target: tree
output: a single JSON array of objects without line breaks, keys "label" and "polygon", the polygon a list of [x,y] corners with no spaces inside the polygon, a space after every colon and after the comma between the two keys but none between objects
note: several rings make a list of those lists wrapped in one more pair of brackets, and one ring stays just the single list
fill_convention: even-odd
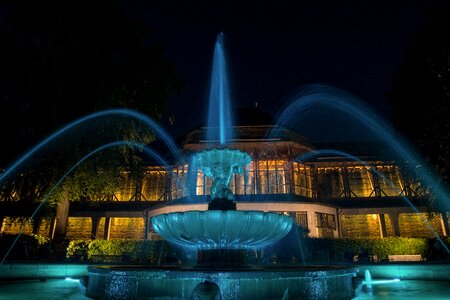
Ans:
[{"label": "tree", "polygon": [[395,125],[412,141],[417,145],[429,164],[437,170],[445,181],[449,182],[450,176],[450,120],[449,116],[450,110],[450,21],[448,14],[450,7],[448,1],[440,1],[428,16],[425,26],[415,35],[413,40],[407,48],[405,62],[393,77],[392,91],[389,95],[393,109],[392,118]]},{"label": "tree", "polygon": [[[124,15],[119,5],[115,1],[101,0],[79,1],[36,0],[2,1],[0,5],[4,18],[0,18],[0,125],[2,129],[2,138],[7,146],[2,149],[1,165],[6,167],[20,154],[65,124],[91,112],[113,107],[125,107],[135,109],[156,119],[161,118],[165,108],[166,100],[180,91],[183,86],[174,66],[165,58],[162,47],[154,41],[148,27]],[[21,198],[33,201],[41,199],[68,168],[90,151],[108,142],[125,139],[147,144],[154,139],[152,131],[137,122],[126,119],[109,118],[97,121],[82,127],[48,146],[42,154],[34,157],[32,162],[10,179]],[[140,170],[141,157],[134,151],[124,148],[119,151],[109,151],[98,155],[81,166],[76,175],[71,177],[60,191],[66,191],[64,197],[80,198],[89,196],[94,192],[107,192],[116,188],[120,180],[118,172],[125,170]],[[62,194],[53,198],[54,202],[60,201]]]}]

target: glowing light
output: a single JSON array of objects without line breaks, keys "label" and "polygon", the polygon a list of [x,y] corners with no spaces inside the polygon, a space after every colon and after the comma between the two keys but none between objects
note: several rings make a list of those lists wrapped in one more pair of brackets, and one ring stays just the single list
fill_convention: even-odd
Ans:
[{"label": "glowing light", "polygon": [[73,278],[69,277],[67,277],[66,276],[65,281],[71,282],[75,282],[79,283],[81,281],[78,279]]},{"label": "glowing light", "polygon": [[400,282],[401,280],[397,278],[396,279],[386,280],[371,280],[370,282],[364,281],[361,283],[364,285],[370,285],[385,284],[389,283]]}]

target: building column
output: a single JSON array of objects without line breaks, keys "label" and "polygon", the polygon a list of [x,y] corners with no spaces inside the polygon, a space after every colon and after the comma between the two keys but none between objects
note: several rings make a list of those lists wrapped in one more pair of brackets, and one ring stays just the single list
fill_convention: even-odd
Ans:
[{"label": "building column", "polygon": [[110,238],[110,232],[111,222],[111,218],[109,217],[105,217],[104,232],[104,238],[105,240],[109,240]]},{"label": "building column", "polygon": [[145,211],[144,214],[144,240],[148,240],[149,236],[150,224],[150,220],[148,211]]},{"label": "building column", "polygon": [[336,228],[334,232],[334,237],[336,238],[340,238],[341,236],[341,229],[340,218],[340,214],[339,210],[341,209],[336,209]]},{"label": "building column", "polygon": [[378,214],[379,222],[380,233],[380,237],[383,238],[387,237],[386,223],[385,216],[384,214]]},{"label": "building column", "polygon": [[449,215],[445,212],[444,212],[442,213],[441,214],[441,224],[442,228],[443,236],[450,236]]},{"label": "building column", "polygon": [[164,176],[165,176],[165,180],[164,195],[164,201],[168,201],[172,200],[172,193],[171,189],[172,185],[172,181],[171,172],[167,171]]},{"label": "building column", "polygon": [[98,216],[92,216],[91,219],[92,226],[91,231],[91,239],[96,239],[98,234],[98,230],[100,221],[101,218]]},{"label": "building column", "polygon": [[316,215],[315,211],[309,211],[308,209],[307,213],[307,217],[309,233],[309,237],[317,237],[318,235],[316,221]]},{"label": "building column", "polygon": [[65,239],[69,213],[70,203],[68,199],[63,201],[57,205],[56,214],[56,221],[54,233],[54,238],[57,240],[63,240]]},{"label": "building column", "polygon": [[53,240],[55,236],[55,233],[57,221],[56,217],[54,218],[52,218],[50,222],[48,237]]},{"label": "building column", "polygon": [[394,235],[395,237],[399,237],[400,235],[399,217],[399,213],[390,213],[389,216],[390,219],[392,224]]},{"label": "building column", "polygon": [[369,171],[370,176],[371,176],[373,187],[373,192],[375,195],[375,197],[380,197],[382,196],[382,192],[379,181],[379,176],[376,169],[373,169],[377,167],[371,167]]},{"label": "building column", "polygon": [[348,198],[352,197],[352,192],[351,190],[347,165],[346,167],[345,162],[342,167],[342,179],[343,191],[344,197]]},{"label": "building column", "polygon": [[319,191],[318,174],[317,167],[316,165],[312,165],[310,170],[311,179],[312,197],[313,198],[319,198]]}]

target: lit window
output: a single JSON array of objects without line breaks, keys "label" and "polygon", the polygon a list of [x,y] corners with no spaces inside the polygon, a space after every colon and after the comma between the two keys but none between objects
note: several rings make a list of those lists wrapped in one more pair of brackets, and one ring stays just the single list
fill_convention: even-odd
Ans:
[{"label": "lit window", "polygon": [[333,214],[319,213],[316,212],[316,226],[320,228],[326,228],[335,230],[336,228],[336,224],[335,217]]}]

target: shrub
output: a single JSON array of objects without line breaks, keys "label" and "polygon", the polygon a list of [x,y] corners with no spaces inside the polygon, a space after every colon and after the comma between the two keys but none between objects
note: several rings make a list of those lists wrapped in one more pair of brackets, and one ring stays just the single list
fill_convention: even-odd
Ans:
[{"label": "shrub", "polygon": [[81,256],[85,256],[85,258],[88,254],[89,245],[91,242],[91,240],[71,240],[67,248],[67,254],[69,257],[73,257],[78,255]]},{"label": "shrub", "polygon": [[91,241],[89,244],[88,249],[88,257],[91,258],[94,256],[127,256],[127,260],[143,262],[151,263],[155,263],[158,258],[158,254],[162,245],[163,241],[139,240],[103,240],[100,239]]},{"label": "shrub", "polygon": [[370,238],[348,239],[333,239],[311,238],[304,238],[304,244],[305,250],[313,253],[322,250],[328,250],[330,259],[337,261],[343,260],[346,253],[352,253],[357,256],[363,249],[367,250],[369,255],[375,255],[380,259],[387,258],[388,255],[419,254],[423,257],[427,257],[429,253],[429,241],[424,238],[387,237],[389,238]]},{"label": "shrub", "polygon": [[47,237],[37,234],[32,234],[32,236],[35,240],[36,244],[42,247],[46,247],[47,246],[51,243],[51,239]]}]

